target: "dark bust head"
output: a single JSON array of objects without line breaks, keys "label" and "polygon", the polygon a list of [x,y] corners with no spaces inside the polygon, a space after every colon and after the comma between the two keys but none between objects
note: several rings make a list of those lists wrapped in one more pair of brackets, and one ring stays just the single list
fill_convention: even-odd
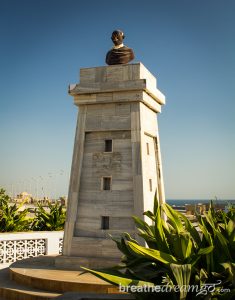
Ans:
[{"label": "dark bust head", "polygon": [[123,41],[125,37],[124,33],[120,30],[114,30],[112,34],[111,39],[112,40],[114,45],[112,49],[109,51],[108,52],[106,56],[106,62],[108,65],[125,64],[129,62],[134,59],[134,53],[132,49],[127,47],[124,44],[123,46]]},{"label": "dark bust head", "polygon": [[113,32],[111,38],[111,39],[113,42],[115,46],[121,45],[122,44],[125,37],[123,32],[120,30],[116,30],[114,31]]}]

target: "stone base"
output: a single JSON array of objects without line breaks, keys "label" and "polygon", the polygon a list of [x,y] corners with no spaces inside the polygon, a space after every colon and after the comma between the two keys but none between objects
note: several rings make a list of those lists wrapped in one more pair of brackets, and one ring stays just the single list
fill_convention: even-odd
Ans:
[{"label": "stone base", "polygon": [[95,269],[99,269],[112,267],[116,265],[120,262],[120,259],[115,258],[111,258],[87,257],[80,257],[62,256],[58,256],[56,257],[55,258],[55,265],[58,269],[77,270],[82,270],[81,267],[83,267]]},{"label": "stone base", "polygon": [[[60,299],[70,299],[71,291],[73,295],[73,299],[77,300],[82,299],[133,299],[130,294],[128,298],[125,294],[120,293],[118,287],[106,282],[92,274],[81,271],[78,268],[75,270],[62,269],[56,266],[55,265],[55,258],[62,268],[62,264],[69,263],[69,260],[63,257],[54,257],[42,256],[23,260],[12,264],[8,269],[0,271],[0,299],[2,298],[6,300],[47,300],[55,298],[65,293],[66,293],[65,297]],[[70,258],[70,263],[73,264],[75,269],[77,265],[83,265],[87,262],[77,258]],[[106,296],[102,297],[101,294],[110,294],[110,297]],[[112,265],[114,265],[114,261],[112,261]],[[89,261],[87,265],[89,268]]]}]

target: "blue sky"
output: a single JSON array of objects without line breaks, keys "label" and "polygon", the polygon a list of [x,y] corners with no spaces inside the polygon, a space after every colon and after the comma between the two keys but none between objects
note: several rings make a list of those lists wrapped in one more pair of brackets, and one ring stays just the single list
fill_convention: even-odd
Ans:
[{"label": "blue sky", "polygon": [[134,49],[137,61],[141,61],[157,78],[159,89],[166,95],[167,103],[159,117],[160,134],[166,195],[168,199],[209,199],[215,196],[221,199],[235,199],[235,117],[235,17],[235,2],[231,0],[222,1],[214,0],[178,0],[114,1],[36,0],[26,1],[0,0],[0,140],[0,186],[6,187],[10,191],[18,192],[23,188],[36,192],[36,184],[40,193],[46,192],[54,196],[67,194],[77,114],[72,98],[67,93],[67,84],[79,82],[79,68],[105,65],[104,60],[106,53],[112,45],[110,38],[111,32],[117,28],[122,29],[126,34],[125,44]]}]

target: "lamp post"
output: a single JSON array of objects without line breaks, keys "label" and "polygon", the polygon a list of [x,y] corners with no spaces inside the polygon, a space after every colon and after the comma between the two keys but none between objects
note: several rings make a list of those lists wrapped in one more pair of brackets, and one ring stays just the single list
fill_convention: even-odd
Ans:
[{"label": "lamp post", "polygon": [[35,195],[36,195],[35,199],[38,200],[38,182],[37,178],[32,178],[34,177],[30,178],[35,182]]},{"label": "lamp post", "polygon": [[49,179],[48,182],[48,188],[49,194],[48,192],[49,201],[52,197],[52,174],[50,171],[48,174]]},{"label": "lamp post", "polygon": [[41,198],[45,198],[44,183],[44,178],[41,176],[39,176],[39,178],[41,181],[40,188],[41,194]]}]

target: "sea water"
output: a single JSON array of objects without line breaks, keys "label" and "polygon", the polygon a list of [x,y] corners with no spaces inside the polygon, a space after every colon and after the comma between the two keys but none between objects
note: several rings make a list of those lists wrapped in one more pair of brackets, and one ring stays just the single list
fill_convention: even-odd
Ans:
[{"label": "sea water", "polygon": [[206,199],[174,199],[176,200],[171,199],[167,199],[166,202],[170,205],[180,206],[184,206],[186,204],[190,204],[195,205],[200,203],[201,204],[211,203],[209,202],[212,200],[215,205],[218,204],[224,204],[226,206],[231,205],[235,205],[235,199],[227,200],[217,199],[204,200]]}]

